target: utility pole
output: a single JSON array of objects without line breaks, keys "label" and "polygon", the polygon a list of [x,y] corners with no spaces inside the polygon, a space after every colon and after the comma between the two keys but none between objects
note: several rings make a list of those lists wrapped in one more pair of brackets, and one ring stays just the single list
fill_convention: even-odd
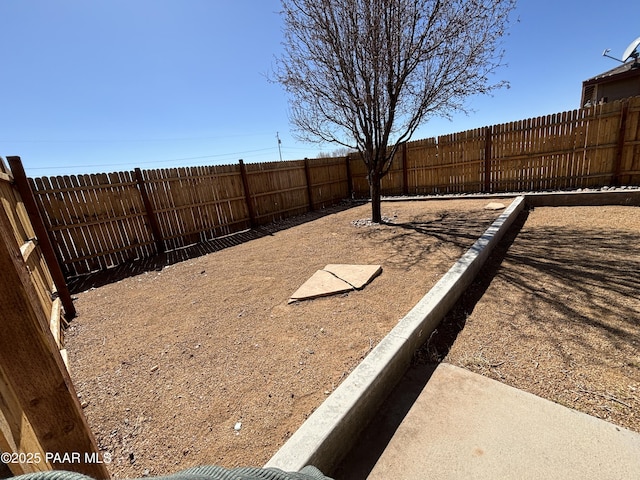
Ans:
[{"label": "utility pole", "polygon": [[278,142],[278,146],[279,154],[280,161],[282,161],[281,146],[281,139],[279,137],[279,131],[278,133],[277,131],[276,136]]}]

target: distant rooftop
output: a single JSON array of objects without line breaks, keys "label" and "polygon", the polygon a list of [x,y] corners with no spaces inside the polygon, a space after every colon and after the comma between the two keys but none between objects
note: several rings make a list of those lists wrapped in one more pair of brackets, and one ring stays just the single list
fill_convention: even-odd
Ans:
[{"label": "distant rooftop", "polygon": [[628,72],[632,70],[636,70],[640,68],[640,62],[636,61],[631,61],[621,64],[612,69],[602,73],[585,81],[586,82],[596,81],[615,76]]},{"label": "distant rooftop", "polygon": [[634,60],[619,65],[609,70],[587,80],[583,81],[582,87],[581,108],[640,95],[640,61]]}]

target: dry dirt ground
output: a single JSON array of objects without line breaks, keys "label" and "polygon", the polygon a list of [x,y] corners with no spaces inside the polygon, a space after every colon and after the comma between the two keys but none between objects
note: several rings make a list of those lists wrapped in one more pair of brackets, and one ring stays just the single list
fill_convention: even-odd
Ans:
[{"label": "dry dirt ground", "polygon": [[477,280],[420,353],[422,361],[443,360],[640,433],[640,207],[603,206],[597,207],[538,208],[520,216],[517,226],[501,244]]},{"label": "dry dirt ground", "polygon": [[[500,213],[483,209],[489,200],[464,199],[382,204],[388,224],[362,226],[371,211],[368,205],[345,209],[225,249],[77,294],[78,317],[72,322],[66,340],[73,379],[100,447],[114,456],[110,470],[115,478],[165,474],[202,463],[231,466],[264,464],[336,386],[437,281]],[[448,361],[640,432],[640,315],[640,214],[636,207],[539,208],[518,218],[519,234],[506,237],[477,281],[418,355],[415,362]],[[381,264],[384,272],[362,291],[287,305],[288,296],[314,272],[329,263]]]},{"label": "dry dirt ground", "polygon": [[[264,464],[324,399],[475,241],[500,213],[483,209],[488,200],[473,200],[385,203],[382,211],[392,224],[368,225],[360,220],[370,217],[369,204],[346,209],[288,228],[209,254],[77,294],[78,317],[72,321],[66,340],[72,377],[100,448],[111,453],[114,460],[109,469],[116,478],[167,474],[196,464],[215,464],[227,467]],[[312,273],[330,263],[381,264],[384,271],[363,290],[289,305],[286,300]]]}]

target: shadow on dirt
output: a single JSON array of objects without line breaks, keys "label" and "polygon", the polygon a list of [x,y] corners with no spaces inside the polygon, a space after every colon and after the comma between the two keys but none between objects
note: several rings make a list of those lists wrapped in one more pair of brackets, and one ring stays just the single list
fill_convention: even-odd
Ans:
[{"label": "shadow on dirt", "polygon": [[384,222],[385,230],[369,229],[361,233],[368,238],[393,252],[385,261],[388,265],[407,270],[416,265],[431,262],[434,254],[442,255],[443,246],[451,246],[456,247],[462,252],[466,251],[484,232],[496,218],[496,212],[483,209],[475,209],[467,211],[451,210],[444,210],[417,218],[411,222],[396,222],[389,220]]},{"label": "shadow on dirt", "polygon": [[414,357],[414,364],[426,364],[440,362],[446,356],[457,337],[464,327],[467,319],[497,274],[506,256],[519,234],[528,217],[528,210],[523,210],[488,257],[486,262],[473,281],[439,325],[427,341],[416,353]]},{"label": "shadow on dirt", "polygon": [[253,240],[272,235],[280,231],[310,222],[329,215],[350,209],[363,204],[363,202],[350,201],[290,218],[223,237],[171,251],[151,257],[124,263],[113,268],[70,279],[67,281],[69,290],[73,294],[102,286],[150,271],[158,271],[167,266],[202,256]]},{"label": "shadow on dirt", "polygon": [[[558,329],[558,321],[570,322],[570,335],[567,341],[578,343],[593,352],[593,361],[598,362],[605,353],[597,350],[626,350],[632,353],[640,347],[640,274],[640,250],[637,235],[624,229],[608,231],[593,229],[553,228],[547,227],[525,228],[529,212],[523,211],[496,247],[473,282],[424,345],[415,353],[412,365],[379,410],[378,414],[364,430],[356,445],[333,473],[335,479],[366,479],[415,400],[429,380],[437,365],[444,360],[476,306],[494,280],[499,280],[520,291],[522,302],[514,306],[514,313],[507,311],[507,318],[518,311],[532,319],[549,338],[549,343],[563,355],[564,345],[553,339]],[[598,330],[601,339],[595,349],[586,336],[585,329]],[[556,314],[548,317],[536,314],[543,306]],[[436,236],[449,235],[444,232],[435,232]],[[510,305],[499,307],[508,310]],[[429,224],[438,225],[437,221]]]},{"label": "shadow on dirt", "polygon": [[[508,318],[514,315],[511,308],[535,322],[561,356],[565,357],[566,348],[553,339],[559,320],[576,328],[563,330],[564,340],[593,350],[594,346],[586,331],[587,327],[602,336],[601,346],[603,355],[609,349],[623,350],[632,343],[640,346],[640,332],[637,327],[640,314],[640,255],[637,235],[625,229],[605,231],[598,229],[570,229],[543,227],[522,230],[527,214],[523,213],[497,247],[473,283],[442,322],[431,338],[416,354],[417,360],[425,363],[442,361],[480,299],[495,277],[499,275],[502,282],[518,292],[519,305],[501,304],[497,298],[492,305]],[[552,314],[538,316],[535,312],[543,310]],[[598,352],[594,351],[594,362],[598,361]],[[527,333],[520,332],[524,339]]]}]

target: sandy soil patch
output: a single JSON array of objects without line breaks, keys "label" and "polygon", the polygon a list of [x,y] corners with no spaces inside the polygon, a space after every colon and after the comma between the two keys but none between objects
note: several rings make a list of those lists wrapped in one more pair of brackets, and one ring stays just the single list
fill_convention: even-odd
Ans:
[{"label": "sandy soil patch", "polygon": [[477,280],[418,356],[421,362],[443,360],[640,433],[640,279],[640,209],[636,207],[606,206],[602,207],[538,208],[518,218],[520,230],[514,229],[498,248]]},{"label": "sandy soil patch", "polygon": [[[465,199],[442,201],[383,203],[383,213],[390,223],[370,226],[364,219],[371,215],[369,205],[356,206],[314,220],[209,254],[77,294],[77,315],[66,335],[72,375],[100,448],[112,454],[111,474],[116,478],[166,474],[198,464],[215,464],[227,467],[264,464],[325,398],[476,240],[501,212],[482,209],[488,200]],[[330,263],[380,264],[384,271],[362,291],[287,305],[290,295],[315,271]]]}]

